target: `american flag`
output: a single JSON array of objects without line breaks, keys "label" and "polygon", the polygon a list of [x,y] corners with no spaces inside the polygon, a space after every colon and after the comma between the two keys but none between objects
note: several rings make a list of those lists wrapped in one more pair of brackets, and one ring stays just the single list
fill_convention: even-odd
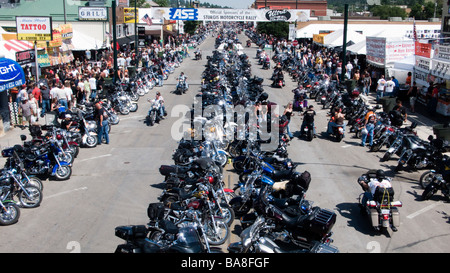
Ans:
[{"label": "american flag", "polygon": [[416,30],[415,17],[413,20],[413,29],[414,41],[417,41],[417,34]]},{"label": "american flag", "polygon": [[152,25],[152,21],[150,17],[149,18],[148,14],[147,14],[142,18],[144,22],[145,21],[150,27]]}]

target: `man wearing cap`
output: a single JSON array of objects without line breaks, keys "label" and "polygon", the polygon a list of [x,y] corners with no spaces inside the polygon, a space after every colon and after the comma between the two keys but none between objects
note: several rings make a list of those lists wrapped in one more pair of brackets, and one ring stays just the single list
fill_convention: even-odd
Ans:
[{"label": "man wearing cap", "polygon": [[28,125],[31,125],[31,117],[33,114],[32,106],[29,102],[27,97],[26,96],[22,98],[21,99],[20,108],[19,112],[23,113],[22,114],[22,125],[26,126],[26,122],[28,122]]}]

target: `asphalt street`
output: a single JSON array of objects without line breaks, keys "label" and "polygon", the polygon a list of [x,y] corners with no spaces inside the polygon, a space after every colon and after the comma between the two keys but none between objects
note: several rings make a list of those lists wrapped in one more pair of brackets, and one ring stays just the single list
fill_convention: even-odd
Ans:
[{"label": "asphalt street", "polygon": [[[176,107],[190,107],[199,87],[207,56],[214,50],[214,37],[209,37],[200,47],[203,52],[203,60],[193,60],[193,52],[161,87],[156,87],[139,100],[139,110],[121,118],[120,123],[111,129],[109,145],[102,145],[92,149],[81,149],[79,156],[74,160],[72,177],[67,181],[44,181],[44,198],[40,207],[33,209],[22,209],[19,222],[13,226],[0,227],[0,253],[67,253],[71,252],[94,253],[112,253],[122,240],[114,236],[114,228],[120,225],[147,224],[147,207],[150,202],[157,202],[163,180],[158,170],[160,165],[173,163],[171,156],[177,145],[172,132],[180,120]],[[308,170],[311,174],[312,181],[306,197],[316,205],[337,212],[337,222],[333,229],[333,244],[343,253],[445,253],[450,252],[449,240],[450,208],[439,195],[428,201],[419,201],[422,190],[418,182],[421,172],[393,172],[397,156],[387,162],[379,162],[384,152],[372,153],[359,145],[361,141],[348,132],[343,141],[338,143],[321,135],[326,129],[328,110],[324,110],[313,101],[317,112],[316,126],[319,137],[310,142],[297,138],[293,139],[288,149],[290,158],[295,162],[301,162],[298,171]],[[356,179],[368,169],[384,169],[393,180],[395,199],[404,202],[400,210],[401,225],[396,233],[389,229],[387,234],[380,234],[372,230],[367,219],[359,211],[358,198],[362,191]],[[270,88],[272,69],[263,71],[255,58],[257,47],[253,44],[251,48],[244,48],[252,63],[252,74],[264,78],[264,89],[269,95],[269,99],[283,107],[292,100],[295,84],[286,74],[286,86],[281,89]],[[156,91],[160,91],[166,102],[167,119],[151,128],[143,123],[150,104],[145,99],[154,97]],[[188,76],[189,90],[185,95],[172,94],[176,84],[176,77],[183,71]],[[15,129],[0,138],[1,148],[20,143],[19,135],[24,131]],[[225,183],[231,187],[237,182],[237,176],[227,166],[224,173]],[[290,127],[294,135],[298,135],[302,117],[293,115]],[[230,242],[238,241],[239,223],[236,219]],[[247,38],[243,34],[238,37],[244,45]]]}]

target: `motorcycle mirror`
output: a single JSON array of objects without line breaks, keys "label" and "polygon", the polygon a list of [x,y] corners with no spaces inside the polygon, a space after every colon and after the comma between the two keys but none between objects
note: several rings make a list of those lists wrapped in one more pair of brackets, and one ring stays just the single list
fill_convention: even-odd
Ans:
[{"label": "motorcycle mirror", "polygon": [[428,138],[429,142],[430,141],[434,139],[433,135],[429,135]]},{"label": "motorcycle mirror", "polygon": [[21,140],[24,141],[28,138],[24,135],[20,135]]}]

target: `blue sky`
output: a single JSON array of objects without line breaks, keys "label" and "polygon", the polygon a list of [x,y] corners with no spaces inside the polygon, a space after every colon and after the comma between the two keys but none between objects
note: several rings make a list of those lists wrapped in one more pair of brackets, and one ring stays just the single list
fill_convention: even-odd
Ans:
[{"label": "blue sky", "polygon": [[214,4],[224,6],[228,6],[230,7],[239,9],[240,8],[244,9],[249,7],[253,2],[254,4],[254,0],[200,0],[200,3],[209,2],[207,3]]}]

